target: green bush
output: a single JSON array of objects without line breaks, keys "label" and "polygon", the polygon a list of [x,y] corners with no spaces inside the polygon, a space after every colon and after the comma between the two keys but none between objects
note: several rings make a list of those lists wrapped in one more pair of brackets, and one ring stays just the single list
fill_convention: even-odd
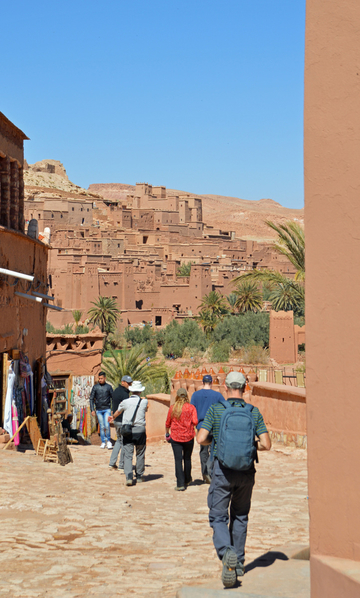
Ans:
[{"label": "green bush", "polygon": [[211,361],[216,362],[224,362],[228,361],[230,354],[231,349],[231,345],[228,341],[224,339],[219,342],[214,344],[211,348]]},{"label": "green bush", "polygon": [[157,335],[149,324],[146,324],[143,328],[133,327],[135,328],[129,327],[126,328],[124,334],[126,341],[132,345],[130,346],[142,345],[144,349],[145,354],[150,357],[155,357],[157,353]]},{"label": "green bush", "polygon": [[164,330],[164,341],[162,347],[162,351],[165,357],[171,354],[176,358],[182,356],[185,348],[192,349],[196,352],[205,351],[209,343],[208,339],[203,331],[195,320],[187,319],[181,324],[174,320],[168,324]]},{"label": "green bush", "polygon": [[221,322],[217,326],[212,335],[213,342],[218,343],[224,340],[228,342],[233,349],[237,349],[251,345],[260,345],[264,348],[268,347],[269,341],[269,314],[264,312],[259,313],[247,312],[236,316],[228,316]]}]

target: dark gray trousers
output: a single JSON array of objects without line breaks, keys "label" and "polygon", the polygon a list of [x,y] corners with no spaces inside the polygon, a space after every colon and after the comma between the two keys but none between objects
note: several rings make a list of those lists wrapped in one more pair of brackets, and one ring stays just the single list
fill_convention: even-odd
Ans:
[{"label": "dark gray trousers", "polygon": [[130,438],[123,437],[124,464],[124,472],[127,480],[133,479],[133,467],[132,460],[133,462],[134,447],[136,454],[136,463],[135,470],[137,478],[143,476],[145,469],[146,434],[145,427],[139,426],[133,426],[132,434]]},{"label": "dark gray trousers", "polygon": [[204,446],[202,445],[201,444],[199,453],[200,459],[202,476],[208,475],[211,476],[212,474],[212,465],[213,463],[210,458],[211,449],[211,445]]},{"label": "dark gray trousers", "polygon": [[212,479],[208,495],[209,521],[213,531],[213,541],[218,557],[222,559],[227,547],[231,547],[237,554],[239,563],[244,563],[245,555],[245,548],[248,520],[248,514],[250,510],[252,491],[255,480],[255,470],[240,472],[223,468],[215,457]]},{"label": "dark gray trousers", "polygon": [[124,469],[124,460],[123,439],[120,431],[122,423],[114,421],[114,425],[117,433],[117,438],[112,451],[110,459],[109,465],[112,466],[116,465],[118,456],[121,450],[120,456],[119,469]]}]

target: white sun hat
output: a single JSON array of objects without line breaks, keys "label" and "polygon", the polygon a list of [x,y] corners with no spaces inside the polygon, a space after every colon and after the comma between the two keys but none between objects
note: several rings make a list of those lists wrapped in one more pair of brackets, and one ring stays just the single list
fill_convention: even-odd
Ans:
[{"label": "white sun hat", "polygon": [[141,381],[136,381],[135,379],[129,387],[129,391],[134,392],[142,392],[145,390],[145,386],[143,385]]}]

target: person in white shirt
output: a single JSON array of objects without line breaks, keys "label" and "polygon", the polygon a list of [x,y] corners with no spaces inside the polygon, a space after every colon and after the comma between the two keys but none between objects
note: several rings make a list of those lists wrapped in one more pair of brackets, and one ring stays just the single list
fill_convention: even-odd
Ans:
[{"label": "person in white shirt", "polygon": [[[137,482],[142,482],[145,468],[146,434],[146,424],[145,415],[148,406],[148,402],[146,398],[141,398],[141,393],[145,390],[145,386],[139,381],[133,381],[129,388],[130,394],[128,398],[120,403],[116,411],[110,421],[114,419],[121,413],[123,413],[122,426],[128,425],[132,425],[131,435],[127,436],[123,435],[124,465],[124,471],[126,479],[126,486],[133,486],[133,462],[134,447],[136,451],[136,465],[135,469]],[[132,422],[134,414],[136,418]]]}]

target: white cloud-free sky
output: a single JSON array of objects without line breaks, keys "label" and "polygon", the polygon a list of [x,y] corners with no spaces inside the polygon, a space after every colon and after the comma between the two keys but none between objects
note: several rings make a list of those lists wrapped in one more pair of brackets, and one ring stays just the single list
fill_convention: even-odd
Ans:
[{"label": "white cloud-free sky", "polygon": [[59,2],[19,0],[2,4],[1,11],[1,37],[2,53],[0,87],[0,110],[31,138],[25,144],[25,156],[29,163],[48,158],[62,160],[71,180],[85,188],[92,183],[128,183],[145,182],[198,193],[211,193],[251,199],[271,198],[288,207],[303,207],[303,83],[305,0],[102,0],[63,0]]}]

